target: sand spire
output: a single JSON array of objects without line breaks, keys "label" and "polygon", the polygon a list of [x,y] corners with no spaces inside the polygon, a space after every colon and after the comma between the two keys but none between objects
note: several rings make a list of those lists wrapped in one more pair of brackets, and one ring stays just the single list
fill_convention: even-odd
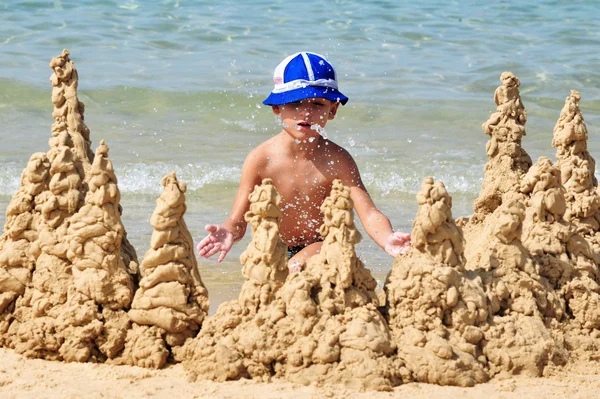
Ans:
[{"label": "sand spire", "polygon": [[276,291],[282,286],[288,274],[287,261],[287,247],[280,238],[278,226],[281,216],[281,197],[275,188],[271,179],[264,179],[261,186],[256,186],[254,191],[249,195],[250,209],[245,215],[245,220],[250,224],[252,231],[252,239],[245,251],[241,255],[240,259],[243,265],[242,271],[245,281],[242,287],[240,297],[243,307],[254,313],[262,306],[268,304],[274,299]]},{"label": "sand spire", "polygon": [[38,195],[48,190],[50,163],[45,153],[34,153],[30,159],[20,179],[20,186],[7,207],[4,232],[0,238],[0,332],[6,332],[15,298],[23,294],[31,279],[32,272],[35,268],[35,262],[40,253],[40,248],[36,243],[42,216],[40,211],[35,209]]},{"label": "sand spire", "polygon": [[52,59],[50,63],[50,67],[54,72],[50,78],[53,87],[52,92],[52,102],[55,108],[52,115],[55,121],[52,127],[52,137],[55,138],[61,135],[62,132],[67,132],[69,139],[69,144],[82,163],[83,168],[86,172],[89,170],[93,156],[91,149],[90,132],[84,122],[84,104],[78,100],[77,94],[78,80],[78,73],[69,57],[70,53],[65,49],[62,54]]},{"label": "sand spire", "polygon": [[[574,223],[581,234],[588,237],[594,236],[600,229],[600,197],[596,191],[597,183],[595,175],[595,160],[587,150],[587,142],[588,138],[587,129],[581,112],[579,108],[579,102],[582,96],[576,91],[571,89],[571,94],[566,99],[565,104],[561,111],[560,116],[554,128],[552,144],[556,149],[557,166],[560,170],[562,184],[566,191],[566,206],[565,219]],[[593,239],[596,251],[600,253],[600,246],[597,239]]]},{"label": "sand spire", "polygon": [[485,166],[484,179],[479,196],[475,202],[475,212],[472,218],[474,222],[481,220],[491,213],[502,203],[515,197],[520,177],[527,172],[532,163],[531,159],[527,153],[521,146],[522,137],[526,134],[525,127],[527,116],[519,92],[520,80],[510,72],[503,72],[500,78],[502,85],[497,88],[494,95],[494,100],[497,106],[497,110],[482,126],[483,131],[491,137],[486,146],[486,152],[489,159]]},{"label": "sand spire", "polygon": [[124,230],[120,217],[119,208],[120,194],[111,161],[107,158],[109,150],[102,139],[96,151],[89,174],[88,189],[84,206],[71,218],[67,233],[66,241],[70,245],[66,255],[72,263],[72,273],[78,290],[100,305],[114,309],[123,309],[130,305],[133,294],[133,282],[127,271],[124,261],[120,254],[120,248]]},{"label": "sand spire", "polygon": [[[270,304],[275,298],[274,294],[281,285],[288,273],[286,248],[279,236],[279,223],[281,198],[275,188],[271,179],[264,179],[261,186],[257,185],[249,196],[250,208],[245,217],[252,227],[252,239],[242,256],[244,281],[240,294],[239,299],[221,304],[214,315],[206,320],[198,336],[193,340],[188,341],[183,349],[184,364],[195,378],[204,378],[222,381],[247,377],[266,378],[270,376],[270,368],[257,361],[243,358],[251,355],[254,349],[266,350],[270,342],[257,340],[246,349],[247,341],[256,339],[253,333],[244,329],[249,324],[254,325],[253,320],[258,310]],[[266,320],[261,320],[259,325],[264,325]],[[277,349],[273,348],[271,353],[276,353]]]},{"label": "sand spire", "polygon": [[156,201],[157,205],[151,219],[151,223],[154,229],[150,246],[140,266],[140,270],[142,278],[128,314],[134,323],[128,334],[125,350],[121,362],[129,364],[154,368],[160,368],[165,364],[170,348],[182,346],[186,339],[195,336],[208,312],[208,293],[200,277],[194,252],[193,240],[183,218],[186,208],[185,197],[186,185],[178,181],[174,172],[162,178],[164,191]]}]

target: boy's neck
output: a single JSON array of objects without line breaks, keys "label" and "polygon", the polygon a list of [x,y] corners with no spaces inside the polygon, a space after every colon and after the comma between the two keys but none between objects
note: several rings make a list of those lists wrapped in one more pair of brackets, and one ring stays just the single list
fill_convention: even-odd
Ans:
[{"label": "boy's neck", "polygon": [[317,135],[314,140],[306,139],[300,140],[293,137],[287,132],[284,130],[279,134],[281,134],[288,145],[290,152],[296,156],[304,158],[309,159],[313,158],[316,153],[325,145],[327,140],[322,137],[321,135]]}]

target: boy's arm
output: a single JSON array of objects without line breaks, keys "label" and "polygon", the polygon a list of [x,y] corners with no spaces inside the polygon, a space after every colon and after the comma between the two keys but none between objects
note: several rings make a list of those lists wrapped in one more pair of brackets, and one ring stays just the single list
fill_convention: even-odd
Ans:
[{"label": "boy's arm", "polygon": [[208,258],[220,251],[220,254],[217,260],[220,264],[235,242],[239,241],[245,234],[247,223],[243,217],[248,210],[250,205],[248,198],[253,189],[255,184],[260,184],[259,168],[260,158],[258,151],[255,148],[247,157],[242,168],[242,172],[240,180],[240,184],[228,219],[219,225],[211,224],[205,226],[205,230],[209,233],[197,246],[198,254],[203,257]]},{"label": "boy's arm", "polygon": [[371,238],[383,249],[389,254],[394,257],[401,253],[405,253],[410,247],[410,233],[394,232],[389,220],[382,212],[377,209],[363,183],[357,166],[352,156],[343,149],[339,161],[340,177],[345,185],[351,187],[351,197],[353,201],[356,212],[364,228]]}]

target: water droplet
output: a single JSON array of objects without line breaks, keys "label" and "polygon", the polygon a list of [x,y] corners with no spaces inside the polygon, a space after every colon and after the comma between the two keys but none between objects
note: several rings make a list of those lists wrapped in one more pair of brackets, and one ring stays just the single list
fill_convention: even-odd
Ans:
[{"label": "water droplet", "polygon": [[157,108],[153,108],[153,109],[156,114],[157,111],[158,113]]},{"label": "water droplet", "polygon": [[309,139],[308,137],[308,141],[311,143],[316,139],[314,137],[310,137]]},{"label": "water droplet", "polygon": [[313,124],[312,126],[311,124],[311,130],[314,130],[318,132],[324,139],[327,139],[327,134],[324,128],[317,124]]},{"label": "water droplet", "polygon": [[410,143],[412,142],[412,139],[408,138],[407,137],[407,142]]},{"label": "water droplet", "polygon": [[300,144],[301,141],[299,139],[295,139],[296,144]]},{"label": "water droplet", "polygon": [[355,145],[355,142],[352,137],[349,137],[348,140],[349,145],[352,147]]}]

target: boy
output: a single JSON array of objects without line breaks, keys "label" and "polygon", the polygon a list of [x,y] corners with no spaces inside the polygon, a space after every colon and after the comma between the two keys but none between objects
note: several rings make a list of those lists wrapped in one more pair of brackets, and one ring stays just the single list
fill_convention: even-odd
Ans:
[{"label": "boy", "polygon": [[240,183],[229,218],[220,225],[208,225],[204,228],[210,234],[200,242],[197,248],[199,255],[207,258],[220,251],[218,262],[222,261],[233,245],[244,236],[247,224],[243,217],[250,207],[248,197],[255,185],[260,185],[263,178],[271,177],[282,199],[282,217],[280,225],[280,234],[284,243],[288,245],[290,273],[300,270],[308,258],[318,252],[322,245],[319,228],[323,220],[319,207],[329,194],[334,179],[339,178],[345,185],[350,187],[356,213],[369,236],[392,257],[405,252],[410,248],[410,234],[394,232],[388,219],[375,206],[361,180],[357,165],[349,153],[341,147],[321,136],[328,121],[334,119],[340,103],[344,105],[349,99],[338,90],[335,69],[324,57],[315,53],[301,52],[285,58],[274,71],[274,90],[263,103],[272,107],[273,113],[280,116],[283,127],[281,132],[253,149],[244,162]]}]

